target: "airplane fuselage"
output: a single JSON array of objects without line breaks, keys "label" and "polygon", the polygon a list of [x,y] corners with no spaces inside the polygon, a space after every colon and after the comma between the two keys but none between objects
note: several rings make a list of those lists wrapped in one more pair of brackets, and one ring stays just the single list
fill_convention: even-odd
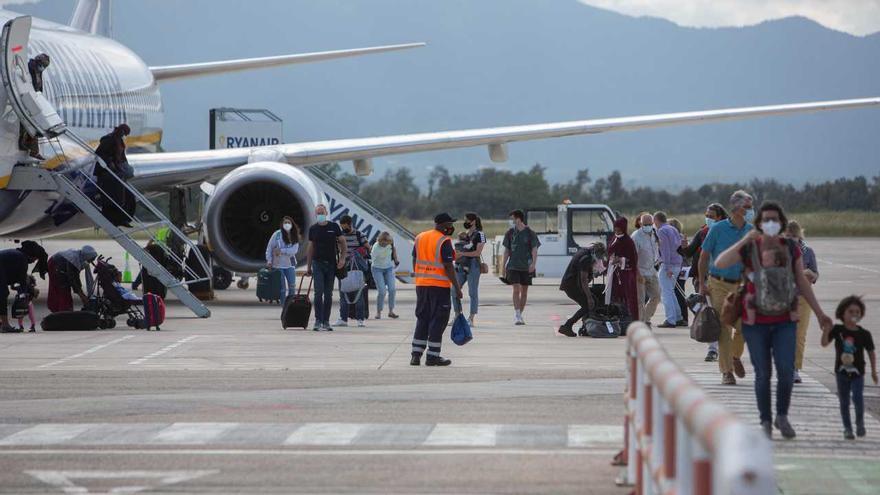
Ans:
[{"label": "airplane fuselage", "polygon": [[[49,54],[50,64],[44,75],[44,93],[71,130],[81,137],[93,143],[121,123],[127,123],[133,131],[126,141],[129,152],[154,152],[160,150],[163,120],[163,108],[159,88],[147,65],[133,52],[114,40],[76,30],[66,26],[34,18],[29,45],[29,58],[41,52]],[[0,116],[0,236],[9,237],[52,234],[89,227],[91,223],[80,215],[56,227],[44,212],[59,198],[53,193],[8,191],[4,189],[15,165],[22,156],[18,148],[18,120],[8,105]],[[49,167],[62,166],[63,160],[57,155],[60,151],[44,144],[41,149]],[[4,23],[19,14],[0,9],[0,22]],[[68,152],[77,149],[70,142],[63,148]]]}]

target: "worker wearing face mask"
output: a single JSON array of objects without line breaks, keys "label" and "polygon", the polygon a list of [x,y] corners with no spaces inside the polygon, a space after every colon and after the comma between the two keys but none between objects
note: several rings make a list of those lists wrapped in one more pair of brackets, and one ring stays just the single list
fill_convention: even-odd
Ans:
[{"label": "worker wearing face mask", "polygon": [[422,354],[427,353],[425,366],[448,366],[452,361],[440,356],[443,333],[449,320],[451,307],[450,290],[454,287],[454,297],[461,299],[462,293],[453,264],[455,257],[451,236],[454,232],[453,224],[456,220],[446,213],[441,213],[434,217],[435,225],[433,229],[422,232],[415,239],[412,253],[417,300],[415,314],[417,320],[412,341],[411,365],[420,366]]},{"label": "worker wearing face mask", "polygon": [[[283,274],[287,284],[286,296],[291,296],[295,294],[296,264],[296,253],[298,252],[300,235],[298,227],[291,217],[285,216],[282,220],[280,229],[275,231],[268,242],[265,255],[267,267],[280,270]],[[282,284],[279,300],[285,300],[285,290]]]}]

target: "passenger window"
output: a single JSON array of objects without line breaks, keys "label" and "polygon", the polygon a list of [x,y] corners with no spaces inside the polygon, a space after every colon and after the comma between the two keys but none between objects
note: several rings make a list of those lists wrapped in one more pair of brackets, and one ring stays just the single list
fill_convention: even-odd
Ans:
[{"label": "passenger window", "polygon": [[597,210],[574,210],[571,215],[572,221],[571,234],[606,234],[611,231],[609,227],[610,221],[610,217],[607,211],[595,209]]},{"label": "passenger window", "polygon": [[536,211],[528,211],[526,222],[533,231],[537,234],[558,233],[557,222],[558,212]]}]

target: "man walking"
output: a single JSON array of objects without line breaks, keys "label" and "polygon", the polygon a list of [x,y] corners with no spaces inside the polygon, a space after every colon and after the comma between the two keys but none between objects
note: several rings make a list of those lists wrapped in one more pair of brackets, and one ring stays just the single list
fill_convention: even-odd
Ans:
[{"label": "man walking", "polygon": [[665,320],[658,328],[673,328],[679,326],[686,326],[675,294],[676,284],[682,265],[683,260],[677,249],[682,245],[682,238],[677,229],[667,223],[667,216],[665,212],[659,211],[653,215],[654,224],[659,241],[660,265],[658,277],[661,291],[661,299],[664,306]]},{"label": "man walking", "polygon": [[659,246],[654,228],[652,215],[644,214],[640,219],[640,226],[631,236],[635,244],[638,257],[637,294],[640,308],[639,319],[650,327],[652,318],[660,301],[661,294],[657,269],[660,261]]},{"label": "man walking", "polygon": [[[714,263],[718,256],[745,236],[752,228],[751,222],[754,218],[753,199],[746,191],[738,190],[731,195],[729,218],[716,222],[709,230],[703,242],[699,262],[700,292],[709,297],[712,306],[720,313],[725,300],[728,295],[738,290],[743,268],[742,263],[737,263],[725,269],[718,268]],[[744,341],[741,330],[741,320],[732,327],[722,324],[718,343],[719,367],[724,385],[736,385],[734,373],[740,378],[745,378],[745,369],[741,360],[744,350]]]},{"label": "man walking", "polygon": [[535,272],[540,241],[534,231],[529,228],[525,221],[525,216],[522,210],[512,210],[509,215],[509,229],[503,238],[503,245],[505,249],[502,266],[503,271],[502,275],[513,287],[513,303],[515,311],[514,325],[524,325],[523,312],[527,301],[528,287],[532,284],[531,280]]},{"label": "man walking", "polygon": [[[365,273],[364,278],[369,270],[366,258],[370,248],[366,236],[353,226],[352,216],[344,215],[339,218],[339,225],[343,233],[346,244],[345,264],[350,265],[354,259],[354,268]],[[349,303],[346,293],[342,293],[340,280],[340,317],[334,326],[341,327],[347,327],[351,304],[355,306],[355,318],[358,323],[358,327],[364,327],[366,310],[365,293],[361,292],[357,300]]]},{"label": "man walking", "polygon": [[332,296],[336,271],[344,266],[346,255],[346,241],[338,224],[327,220],[327,209],[325,205],[320,204],[315,207],[316,223],[310,227],[308,235],[309,243],[307,251],[307,276],[313,276],[315,291],[315,320],[314,331],[332,331],[329,322],[332,304]]},{"label": "man walking", "polygon": [[435,227],[421,233],[415,238],[413,252],[413,264],[417,298],[415,314],[417,320],[412,342],[412,354],[410,365],[419,367],[422,355],[427,349],[426,366],[447,366],[451,364],[451,360],[443,358],[440,354],[443,334],[449,319],[451,307],[450,290],[453,286],[455,297],[461,300],[462,292],[454,268],[454,248],[450,237],[454,230],[453,224],[456,220],[446,213],[441,213],[434,217]]}]

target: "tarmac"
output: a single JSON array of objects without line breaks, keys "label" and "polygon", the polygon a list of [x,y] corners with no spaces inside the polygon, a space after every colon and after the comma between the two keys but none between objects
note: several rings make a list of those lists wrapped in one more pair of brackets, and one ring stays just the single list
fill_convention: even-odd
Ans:
[{"label": "tarmac", "polygon": [[[254,289],[218,291],[210,319],[198,319],[173,299],[168,302],[168,318],[160,333],[126,328],[122,317],[115,330],[0,335],[0,373],[0,493],[567,493],[624,494],[631,489],[613,484],[619,470],[609,465],[611,458],[622,446],[622,395],[624,388],[624,339],[569,338],[556,335],[554,327],[576,308],[557,289],[557,280],[541,279],[531,288],[525,326],[514,326],[509,289],[491,276],[482,277],[481,304],[472,342],[460,347],[445,338],[443,354],[454,361],[448,369],[409,366],[414,300],[414,287],[398,283],[397,320],[368,320],[366,328],[348,327],[329,332],[280,328],[280,306],[257,302]],[[870,410],[867,438],[846,442],[842,437],[832,376],[833,350],[820,348],[816,321],[811,322],[803,384],[796,386],[790,415],[799,437],[792,441],[775,440],[775,460],[780,494],[876,494],[880,485],[880,431],[878,386],[865,387]],[[815,289],[826,312],[832,314],[838,300],[851,293],[864,294],[869,308],[864,327],[880,328],[876,307],[880,296],[880,240],[815,239],[810,241],[819,256],[821,277]],[[749,375],[735,387],[722,387],[715,363],[704,363],[705,346],[689,340],[687,328],[656,331],[672,356],[706,388],[750,424],[758,425]],[[121,249],[112,242],[92,242],[122,268]],[[49,253],[71,247],[80,241],[45,241]],[[37,316],[46,314],[44,293],[37,307]]]}]

